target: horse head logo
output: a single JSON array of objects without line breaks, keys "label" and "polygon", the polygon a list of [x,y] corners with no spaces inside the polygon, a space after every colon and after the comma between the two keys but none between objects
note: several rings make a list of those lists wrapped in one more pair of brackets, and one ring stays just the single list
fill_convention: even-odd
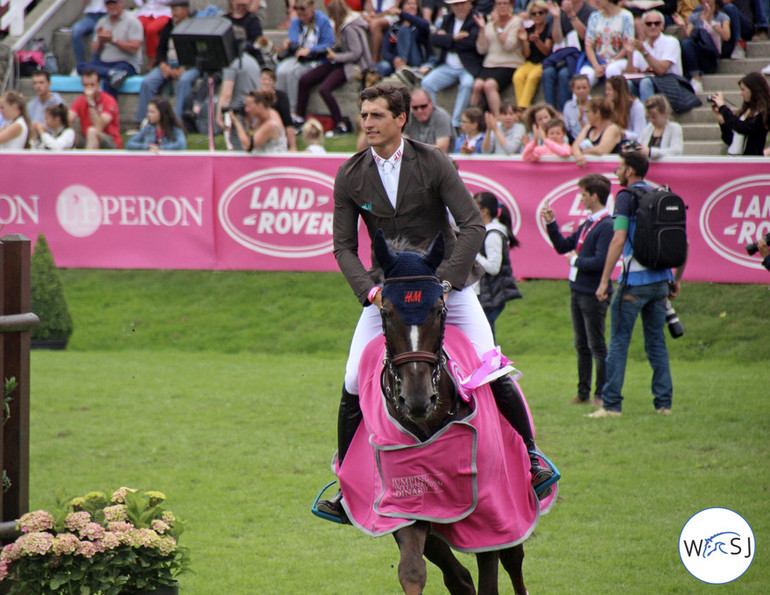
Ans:
[{"label": "horse head logo", "polygon": [[721,536],[726,535],[734,535],[740,537],[738,533],[729,531],[718,533],[710,537],[705,540],[705,546],[703,554],[703,557],[706,558],[718,551],[724,554],[728,553],[723,549],[726,544],[727,538]]}]

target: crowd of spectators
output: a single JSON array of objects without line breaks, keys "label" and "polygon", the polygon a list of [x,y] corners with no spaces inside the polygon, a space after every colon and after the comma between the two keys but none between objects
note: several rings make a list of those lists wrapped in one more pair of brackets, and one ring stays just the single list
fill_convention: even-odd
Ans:
[{"label": "crowd of spectators", "polygon": [[[216,112],[207,114],[207,88],[197,69],[180,64],[173,42],[173,29],[194,16],[188,0],[133,0],[134,10],[127,10],[123,0],[85,0],[83,17],[72,26],[72,45],[84,92],[69,107],[50,88],[50,75],[41,69],[32,76],[35,97],[28,101],[13,91],[0,97],[0,149],[122,148],[117,96],[126,77],[144,71],[128,149],[184,150],[187,132],[206,132],[200,122],[212,118],[228,149],[263,152],[297,151],[297,135],[303,135],[312,152],[323,152],[324,126],[307,111],[310,98],[316,91],[330,112],[325,137],[352,134],[357,114],[344,114],[334,91],[352,80],[363,86],[385,78],[412,88],[411,115],[404,134],[450,153],[525,154],[529,161],[553,154],[584,165],[586,155],[618,153],[624,144],[635,143],[653,160],[684,153],[682,127],[670,118],[702,103],[702,74],[715,73],[720,59],[744,59],[747,39],[767,39],[767,3],[762,0],[665,0],[641,3],[631,0],[428,0],[327,0],[323,11],[311,0],[287,1],[286,40],[274,48],[264,37],[259,16],[260,0],[228,0],[228,11],[219,15],[230,20],[242,53],[217,76]],[[729,155],[770,154],[765,146],[770,123],[770,88],[764,74],[752,73],[740,79],[742,106],[733,110],[721,92],[708,96]],[[436,93],[456,84],[455,106],[439,106]],[[531,105],[542,83],[545,103]],[[173,99],[161,97],[166,84],[173,83]],[[92,34],[90,58],[86,56],[84,37]],[[511,85],[516,102],[502,99]]]}]

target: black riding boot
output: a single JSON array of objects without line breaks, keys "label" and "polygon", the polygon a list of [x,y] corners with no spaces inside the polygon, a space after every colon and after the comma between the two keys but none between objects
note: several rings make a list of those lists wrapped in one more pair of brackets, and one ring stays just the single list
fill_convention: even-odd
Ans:
[{"label": "black riding boot", "polygon": [[[359,403],[359,396],[347,392],[343,383],[342,394],[338,415],[338,459],[341,467],[344,458],[362,418],[362,414]],[[340,502],[343,493],[339,491],[329,500],[323,499],[318,501],[317,506],[318,510],[341,518],[347,522],[345,514]]]},{"label": "black riding boot", "polygon": [[[529,453],[531,465],[532,486],[536,488],[554,475],[552,470],[541,465],[537,456],[531,453],[536,450],[533,434],[524,400],[510,376],[506,375],[491,382],[490,386],[499,410],[512,427],[517,431],[522,438]],[[549,494],[550,490],[546,493],[540,495],[541,499]]]}]

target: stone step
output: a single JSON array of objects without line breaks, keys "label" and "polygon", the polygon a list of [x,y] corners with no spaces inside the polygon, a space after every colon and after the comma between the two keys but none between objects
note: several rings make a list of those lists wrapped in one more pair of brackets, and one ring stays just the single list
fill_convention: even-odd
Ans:
[{"label": "stone step", "polygon": [[770,63],[770,57],[766,56],[765,57],[738,59],[740,60],[724,59],[719,62],[718,72],[721,74],[747,74],[751,72],[757,72],[761,70]]},{"label": "stone step", "polygon": [[755,41],[747,42],[746,47],[746,53],[748,58],[766,58],[770,61],[770,40],[766,41]]},{"label": "stone step", "polygon": [[704,155],[717,156],[725,154],[725,145],[721,142],[697,141],[692,142],[684,141],[684,156],[693,155]]},{"label": "stone step", "polygon": [[674,119],[682,125],[693,124],[701,124],[712,123],[716,124],[715,118],[711,109],[710,104],[704,104],[704,106],[699,107],[682,114],[675,114]]},{"label": "stone step", "polygon": [[738,89],[738,83],[745,74],[720,74],[702,75],[702,84],[707,95],[715,91],[726,91]]},{"label": "stone step", "polygon": [[720,128],[717,124],[716,119],[710,124],[690,124],[682,126],[685,143],[692,141],[712,141],[721,142]]}]

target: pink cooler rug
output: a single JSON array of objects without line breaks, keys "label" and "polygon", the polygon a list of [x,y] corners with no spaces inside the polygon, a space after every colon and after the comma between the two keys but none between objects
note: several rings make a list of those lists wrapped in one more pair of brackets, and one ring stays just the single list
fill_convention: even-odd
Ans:
[{"label": "pink cooler rug", "polygon": [[[499,413],[489,386],[485,384],[475,389],[470,398],[473,413],[465,419],[453,422],[423,444],[388,414],[380,384],[380,377],[385,348],[384,337],[378,337],[367,346],[360,363],[360,403],[364,418],[351,444],[341,468],[334,462],[343,494],[343,505],[351,522],[360,530],[371,536],[382,536],[420,520],[431,521],[434,532],[456,550],[470,552],[499,549],[520,543],[530,535],[538,521],[542,505],[547,511],[556,494],[539,503],[530,485],[529,458],[522,440]],[[467,378],[482,365],[468,339],[454,327],[447,325],[444,346],[454,364],[455,377]]]}]

